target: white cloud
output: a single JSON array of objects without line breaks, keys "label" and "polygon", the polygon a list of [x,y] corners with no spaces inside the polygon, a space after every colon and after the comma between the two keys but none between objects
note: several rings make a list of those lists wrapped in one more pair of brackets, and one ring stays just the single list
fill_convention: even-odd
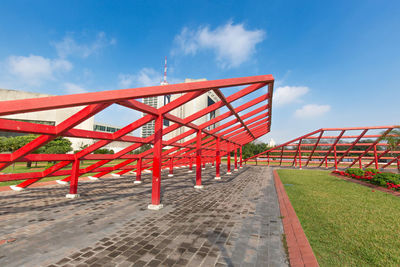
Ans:
[{"label": "white cloud", "polygon": [[34,55],[31,55],[27,57],[21,56],[9,56],[7,62],[7,68],[10,73],[16,76],[24,82],[28,84],[34,85],[38,85],[44,80],[53,78],[53,74],[57,72],[69,72],[72,68],[72,63],[64,59],[52,59]]},{"label": "white cloud", "polygon": [[56,49],[58,54],[60,58],[65,58],[71,55],[86,58],[91,55],[97,53],[102,49],[107,46],[116,44],[116,39],[112,38],[111,39],[107,38],[105,32],[101,32],[97,34],[96,39],[92,42],[88,44],[79,43],[75,40],[71,34],[64,37],[62,41],[58,42],[54,42],[52,43]]},{"label": "white cloud", "polygon": [[330,105],[323,105],[311,104],[307,104],[309,105],[305,105],[301,108],[296,110],[295,113],[295,117],[302,118],[311,118],[323,116],[325,113],[329,112],[331,108]]},{"label": "white cloud", "polygon": [[299,101],[299,98],[309,92],[309,88],[305,86],[285,86],[283,87],[278,87],[275,91],[273,95],[273,104],[277,106],[281,106],[295,102]]},{"label": "white cloud", "polygon": [[242,24],[233,25],[232,21],[213,30],[210,30],[208,26],[200,27],[197,31],[191,30],[187,28],[183,28],[180,34],[176,36],[174,41],[177,48],[172,52],[177,53],[182,52],[186,55],[190,54],[195,55],[199,50],[208,49],[215,51],[217,57],[217,61],[222,68],[228,68],[237,67],[249,59],[254,54],[256,45],[265,39],[265,31],[256,29],[257,30],[246,30]]},{"label": "white cloud", "polygon": [[118,76],[119,84],[122,88],[126,88],[134,86],[152,86],[159,85],[161,81],[162,78],[160,73],[156,72],[154,69],[150,68],[143,68],[136,74],[121,74]]},{"label": "white cloud", "polygon": [[71,83],[64,83],[64,87],[67,93],[70,94],[76,94],[89,92],[81,86],[77,84]]}]

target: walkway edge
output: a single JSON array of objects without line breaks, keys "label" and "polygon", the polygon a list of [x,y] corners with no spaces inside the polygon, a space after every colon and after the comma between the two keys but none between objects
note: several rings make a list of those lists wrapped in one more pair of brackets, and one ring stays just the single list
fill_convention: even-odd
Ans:
[{"label": "walkway edge", "polygon": [[304,266],[319,266],[319,265],[314,254],[302,227],[293,207],[290,201],[278,174],[274,168],[273,170],[273,174],[275,186],[277,192],[280,209],[284,231],[286,236],[286,240],[289,254],[290,267]]}]

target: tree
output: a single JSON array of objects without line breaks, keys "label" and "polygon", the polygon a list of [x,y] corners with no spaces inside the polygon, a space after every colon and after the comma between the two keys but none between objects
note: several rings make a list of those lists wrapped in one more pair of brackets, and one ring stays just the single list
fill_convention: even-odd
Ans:
[{"label": "tree", "polygon": [[[394,157],[396,156],[394,152],[399,146],[400,148],[400,126],[397,126],[396,129],[392,129],[386,136],[380,138],[380,140],[385,140],[387,143],[388,144],[387,149],[391,150],[388,152]],[[383,135],[383,132],[382,133]]]},{"label": "tree", "polygon": [[[63,137],[58,137],[53,140],[45,145],[30,153],[35,154],[63,154],[72,151],[72,145],[71,141]],[[38,137],[37,135],[26,135],[22,136],[17,136],[5,138],[0,138],[0,146],[1,152],[7,152],[11,153],[19,149],[32,141]],[[27,167],[31,167],[31,162],[27,162]]]}]

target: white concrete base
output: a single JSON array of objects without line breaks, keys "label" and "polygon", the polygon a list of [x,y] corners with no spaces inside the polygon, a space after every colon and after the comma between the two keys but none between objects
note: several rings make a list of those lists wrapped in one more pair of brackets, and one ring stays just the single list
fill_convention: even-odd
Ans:
[{"label": "white concrete base", "polygon": [[134,184],[141,184],[143,182],[141,181],[136,181],[135,179]]},{"label": "white concrete base", "polygon": [[205,187],[202,185],[195,185],[194,188],[197,189],[202,189]]},{"label": "white concrete base", "polygon": [[221,177],[216,177],[213,179],[217,180],[221,180]]},{"label": "white concrete base", "polygon": [[237,170],[239,169],[234,169],[235,172],[239,171]]},{"label": "white concrete base", "polygon": [[57,183],[61,185],[65,185],[69,183],[68,182],[60,180],[56,180]]},{"label": "white concrete base", "polygon": [[240,166],[239,169],[240,167],[240,169],[244,167]]},{"label": "white concrete base", "polygon": [[228,175],[233,174],[230,172],[225,173]]},{"label": "white concrete base", "polygon": [[163,208],[163,204],[156,205],[150,204],[149,206],[148,204],[148,209],[153,210],[159,210]]},{"label": "white concrete base", "polygon": [[174,168],[179,169],[181,167],[176,167]]},{"label": "white concrete base", "polygon": [[171,174],[168,174],[168,177],[173,177],[175,175]]},{"label": "white concrete base", "polygon": [[193,171],[192,170],[188,170],[188,173],[192,173]]},{"label": "white concrete base", "polygon": [[146,170],[142,171],[142,173],[151,173],[151,171],[149,170]]},{"label": "white concrete base", "polygon": [[11,189],[15,191],[21,191],[25,190],[25,188],[16,186],[17,185],[13,185],[9,187],[11,188]]},{"label": "white concrete base", "polygon": [[302,168],[298,168],[301,170],[302,170]]},{"label": "white concrete base", "polygon": [[99,180],[99,178],[93,176],[89,176],[87,177],[91,180]]},{"label": "white concrete base", "polygon": [[205,168],[202,168],[202,170],[205,170]]},{"label": "white concrete base", "polygon": [[111,175],[114,177],[120,177],[121,175],[113,173]]},{"label": "white concrete base", "polygon": [[78,198],[81,196],[78,194],[68,194],[67,193],[66,198],[73,199]]}]

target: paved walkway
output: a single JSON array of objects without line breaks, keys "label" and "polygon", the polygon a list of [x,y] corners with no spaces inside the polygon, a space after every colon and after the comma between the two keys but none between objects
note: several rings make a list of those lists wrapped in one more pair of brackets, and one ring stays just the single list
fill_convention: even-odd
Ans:
[{"label": "paved walkway", "polygon": [[164,208],[159,211],[152,211],[147,209],[150,199],[151,189],[151,176],[147,174],[143,176],[144,183],[140,185],[133,185],[133,177],[107,178],[94,182],[80,182],[79,191],[81,198],[71,200],[65,198],[68,188],[60,185],[43,188],[33,188],[24,192],[0,192],[0,240],[10,240],[10,242],[0,245],[0,266],[173,266],[288,266],[287,258],[282,245],[282,226],[276,194],[270,168],[253,166],[244,168],[230,176],[226,175],[219,181],[214,181],[215,169],[210,167],[203,171],[203,179],[204,189],[193,189],[195,175],[187,173],[187,169],[178,169],[173,178],[167,178],[167,172],[163,172],[162,189],[162,201]]}]

